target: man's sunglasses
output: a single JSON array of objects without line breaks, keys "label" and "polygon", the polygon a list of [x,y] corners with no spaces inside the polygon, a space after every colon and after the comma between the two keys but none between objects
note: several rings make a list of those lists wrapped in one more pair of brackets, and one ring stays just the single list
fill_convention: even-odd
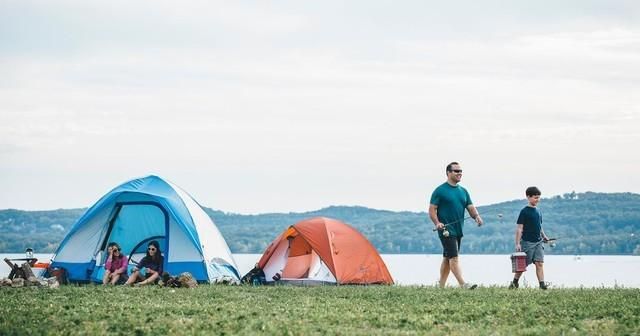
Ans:
[{"label": "man's sunglasses", "polygon": [[464,172],[460,169],[455,169],[457,170],[449,170],[449,172],[460,173]]}]

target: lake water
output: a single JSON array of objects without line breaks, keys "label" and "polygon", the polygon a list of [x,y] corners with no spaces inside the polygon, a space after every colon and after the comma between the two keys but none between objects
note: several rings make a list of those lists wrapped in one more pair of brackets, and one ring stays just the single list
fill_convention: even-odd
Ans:
[{"label": "lake water", "polygon": [[[554,287],[612,287],[616,286],[640,288],[640,256],[613,256],[589,255],[579,256],[557,255],[546,255],[545,260],[545,280],[551,282]],[[437,283],[439,275],[439,267],[442,259],[441,255],[403,254],[387,254],[382,256],[388,268],[396,283],[400,285],[426,285],[431,286]],[[512,278],[510,255],[461,255],[460,260],[464,277],[468,282],[472,282],[485,286],[506,286]],[[233,254],[241,274],[247,273],[260,258],[261,254]],[[523,274],[521,285],[537,286],[537,280],[535,274],[535,266],[530,265],[527,272]],[[0,262],[0,278],[8,276],[9,268],[4,262]],[[0,254],[0,259],[8,258],[23,258],[25,254]],[[47,261],[52,256],[49,254],[35,254],[39,261]],[[455,280],[451,274],[448,284],[455,285]]]}]

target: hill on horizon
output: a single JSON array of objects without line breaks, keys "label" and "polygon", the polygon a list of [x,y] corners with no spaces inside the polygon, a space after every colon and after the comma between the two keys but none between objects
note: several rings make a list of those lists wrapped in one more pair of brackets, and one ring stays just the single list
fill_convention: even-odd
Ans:
[{"label": "hill on horizon", "polygon": [[[205,211],[214,221],[222,233],[233,253],[262,253],[268,244],[287,227],[303,219],[320,216],[335,218],[352,225],[368,238],[381,253],[441,253],[441,246],[436,234],[432,231],[433,225],[425,212],[379,210],[360,206],[330,206],[316,211],[247,215],[230,213],[205,207]],[[559,238],[555,247],[546,249],[547,254],[627,254],[640,255],[640,194],[628,193],[597,193],[593,192],[577,193],[573,192],[541,200],[539,207],[543,215],[545,232],[551,237]],[[0,210],[0,253],[21,253],[28,247],[34,248],[37,253],[52,253],[74,223],[86,209],[63,209],[42,211]],[[526,200],[522,199],[478,207],[486,224],[478,229],[472,221],[467,221],[461,253],[472,254],[512,253],[514,247],[515,220],[521,208],[526,205]]]}]

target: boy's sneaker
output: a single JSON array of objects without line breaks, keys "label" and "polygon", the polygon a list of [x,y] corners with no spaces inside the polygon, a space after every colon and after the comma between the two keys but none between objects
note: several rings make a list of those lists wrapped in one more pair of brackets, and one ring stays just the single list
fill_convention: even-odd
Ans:
[{"label": "boy's sneaker", "polygon": [[517,282],[511,281],[508,288],[511,289],[518,289],[519,287],[519,283]]},{"label": "boy's sneaker", "polygon": [[473,290],[477,288],[477,284],[465,283],[462,285],[463,290],[464,289],[466,289]]},{"label": "boy's sneaker", "polygon": [[543,290],[547,290],[550,286],[550,283],[546,282],[540,282],[539,287],[539,288]]}]

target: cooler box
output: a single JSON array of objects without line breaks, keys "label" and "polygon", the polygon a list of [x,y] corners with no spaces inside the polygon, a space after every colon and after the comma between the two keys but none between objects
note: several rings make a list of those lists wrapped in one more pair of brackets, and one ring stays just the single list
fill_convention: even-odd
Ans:
[{"label": "cooler box", "polygon": [[518,272],[522,272],[526,271],[527,264],[526,263],[526,253],[522,252],[516,252],[511,254],[512,270],[513,273]]},{"label": "cooler box", "polygon": [[47,270],[49,267],[49,263],[45,263],[37,262],[32,265],[31,269],[34,274],[35,278],[41,278],[45,275]]}]

